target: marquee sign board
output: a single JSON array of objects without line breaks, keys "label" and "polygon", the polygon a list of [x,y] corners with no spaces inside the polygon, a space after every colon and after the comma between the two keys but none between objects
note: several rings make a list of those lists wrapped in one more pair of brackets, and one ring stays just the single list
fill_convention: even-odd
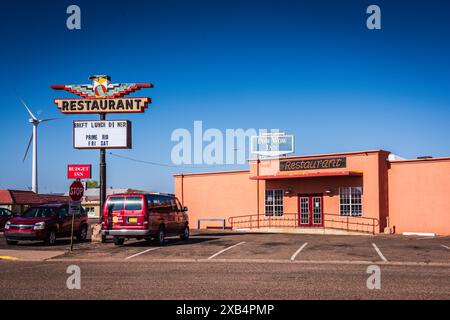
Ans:
[{"label": "marquee sign board", "polygon": [[75,149],[127,149],[131,148],[131,122],[127,120],[89,120],[81,121],[77,120],[73,122],[73,144]]},{"label": "marquee sign board", "polygon": [[95,75],[88,78],[93,81],[93,84],[63,85],[52,85],[51,88],[58,90],[64,90],[82,97],[75,99],[54,99],[54,102],[62,113],[68,114],[85,113],[129,113],[144,112],[150,102],[151,104],[151,99],[147,97],[138,97],[122,98],[126,95],[144,88],[153,88],[152,83],[122,83],[114,84],[110,83],[111,78],[106,75]]},{"label": "marquee sign board", "polygon": [[289,171],[306,170],[321,169],[342,168],[346,168],[346,157],[337,157],[335,158],[309,159],[301,160],[286,160],[280,161],[280,171]]},{"label": "marquee sign board", "polygon": [[270,133],[262,134],[258,136],[252,136],[250,142],[251,153],[266,156],[274,157],[287,154],[294,152],[294,135],[285,135],[284,133],[280,133]]}]

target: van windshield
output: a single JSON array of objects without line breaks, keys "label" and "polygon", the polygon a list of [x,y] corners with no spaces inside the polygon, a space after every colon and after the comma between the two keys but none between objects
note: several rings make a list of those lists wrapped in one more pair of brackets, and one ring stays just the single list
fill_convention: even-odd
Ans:
[{"label": "van windshield", "polygon": [[126,199],[125,206],[125,210],[142,210],[142,198],[140,197],[127,197]]},{"label": "van windshield", "polygon": [[124,197],[110,197],[110,198],[107,205],[108,210],[113,210],[111,211],[118,210],[123,210],[124,201]]}]

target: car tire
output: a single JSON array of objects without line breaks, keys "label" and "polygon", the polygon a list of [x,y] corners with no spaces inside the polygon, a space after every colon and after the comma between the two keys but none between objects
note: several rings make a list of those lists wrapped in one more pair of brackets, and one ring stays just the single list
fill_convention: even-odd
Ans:
[{"label": "car tire", "polygon": [[185,241],[189,239],[190,233],[190,231],[188,225],[186,225],[183,229],[182,235],[181,233],[180,235],[180,239]]},{"label": "car tire", "polygon": [[101,238],[101,242],[104,243],[108,242],[107,241],[107,239],[106,235],[102,234]]},{"label": "car tire", "polygon": [[88,226],[86,225],[82,225],[77,235],[77,240],[80,241],[86,241],[88,229]]},{"label": "car tire", "polygon": [[56,231],[52,229],[52,230],[49,231],[47,236],[46,241],[45,239],[46,244],[51,246],[55,245],[56,241]]},{"label": "car tire", "polygon": [[125,238],[121,238],[121,237],[114,236],[113,239],[114,244],[118,246],[121,245],[123,245],[125,240]]},{"label": "car tire", "polygon": [[18,241],[14,240],[12,240],[6,239],[6,243],[9,245],[17,245],[18,243]]},{"label": "car tire", "polygon": [[160,227],[156,236],[156,238],[155,240],[158,245],[163,246],[165,242],[165,230],[164,226],[160,226]]}]

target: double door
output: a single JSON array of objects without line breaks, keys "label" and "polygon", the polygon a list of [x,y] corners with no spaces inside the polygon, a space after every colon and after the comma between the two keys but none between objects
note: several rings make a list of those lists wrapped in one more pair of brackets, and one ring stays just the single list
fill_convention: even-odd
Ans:
[{"label": "double door", "polygon": [[299,210],[298,223],[299,227],[321,227],[324,225],[323,216],[323,195],[319,194],[313,194],[309,195],[299,195],[299,205],[298,203]]}]

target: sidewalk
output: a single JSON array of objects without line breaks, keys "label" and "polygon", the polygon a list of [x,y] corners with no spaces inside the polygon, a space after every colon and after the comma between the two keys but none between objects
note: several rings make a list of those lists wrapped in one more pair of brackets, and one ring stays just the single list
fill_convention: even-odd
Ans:
[{"label": "sidewalk", "polygon": [[33,250],[16,250],[0,249],[0,260],[5,260],[14,261],[18,260],[23,261],[43,261],[59,256],[64,255],[65,251],[53,251]]}]

